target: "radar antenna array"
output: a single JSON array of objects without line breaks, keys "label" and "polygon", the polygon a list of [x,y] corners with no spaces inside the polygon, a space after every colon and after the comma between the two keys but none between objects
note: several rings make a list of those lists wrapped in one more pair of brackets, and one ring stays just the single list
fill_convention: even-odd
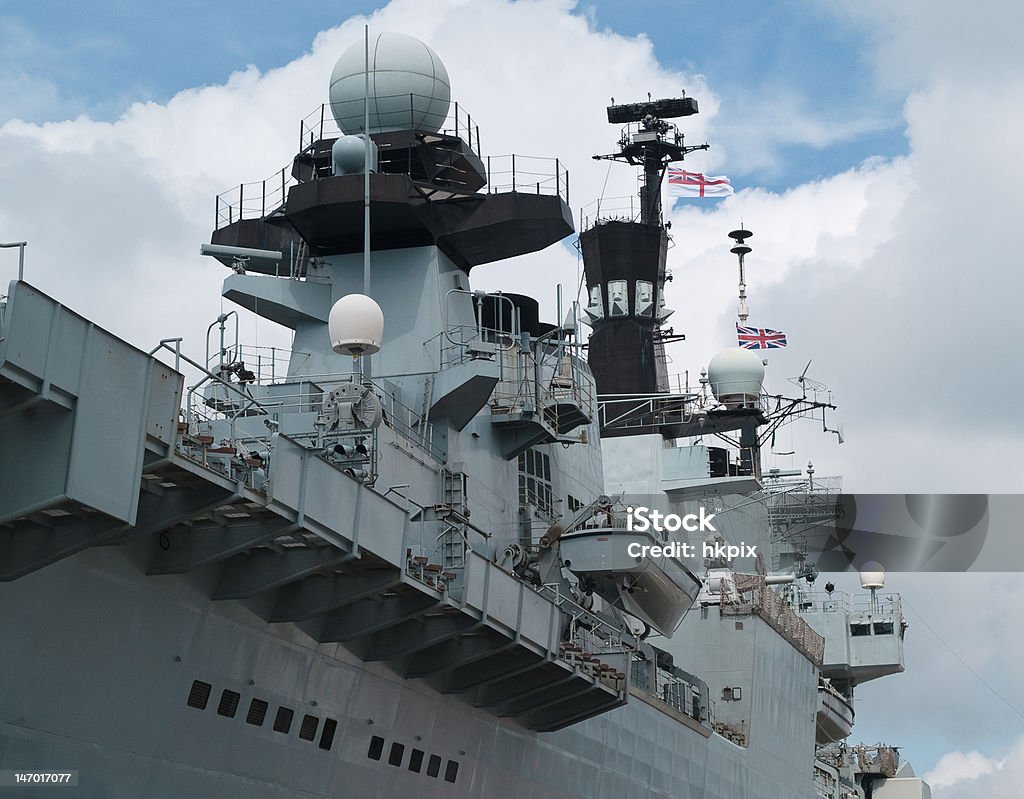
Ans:
[{"label": "radar antenna array", "polygon": [[645,224],[660,225],[662,221],[661,206],[661,185],[667,165],[682,160],[690,152],[710,149],[707,143],[694,146],[685,145],[683,135],[675,125],[664,120],[698,114],[697,100],[685,96],[652,100],[648,94],[648,102],[620,104],[607,106],[608,123],[625,125],[619,144],[619,152],[592,156],[596,160],[613,160],[625,162],[643,168],[643,184],[640,191],[641,201],[641,222]]}]

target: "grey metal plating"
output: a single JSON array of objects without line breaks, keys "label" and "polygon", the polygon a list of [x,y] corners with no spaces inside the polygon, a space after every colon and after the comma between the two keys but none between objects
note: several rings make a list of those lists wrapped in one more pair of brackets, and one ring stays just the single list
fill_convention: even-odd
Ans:
[{"label": "grey metal plating", "polygon": [[[380,173],[335,175],[321,167],[334,139],[322,134],[296,155],[293,192],[255,219],[230,208],[209,252],[231,268],[223,296],[295,331],[287,360],[233,343],[223,315],[219,346],[202,361],[187,358],[174,338],[158,346],[194,368],[190,378],[103,330],[21,280],[12,283],[0,319],[0,675],[0,769],[35,771],[54,765],[80,773],[76,796],[118,797],[443,796],[863,798],[865,781],[895,776],[894,752],[856,759],[826,746],[849,733],[854,683],[903,670],[900,605],[869,610],[792,588],[776,594],[757,564],[660,563],[646,556],[622,565],[601,560],[605,539],[626,532],[621,507],[604,493],[603,406],[582,351],[577,310],[543,326],[531,298],[471,291],[470,266],[541,248],[563,237],[570,215],[557,162],[554,193],[480,192],[456,180],[483,163],[457,135],[406,136],[407,156],[380,146]],[[781,560],[796,554],[772,538],[779,525],[747,433],[763,411],[746,407],[712,415],[707,430],[744,430],[741,473],[716,474],[705,445],[676,458],[656,430],[666,406],[654,395],[627,402],[646,411],[636,435],[617,438],[659,460],[660,484],[679,513],[695,512],[694,498],[712,498],[727,535]],[[364,290],[363,245],[372,251],[372,295],[388,320],[371,379],[332,351],[326,322],[336,300]],[[360,240],[328,223],[358,206],[364,191],[379,233]],[[706,392],[679,397],[673,431],[687,430],[713,400]],[[258,257],[270,245],[290,263]]]}]

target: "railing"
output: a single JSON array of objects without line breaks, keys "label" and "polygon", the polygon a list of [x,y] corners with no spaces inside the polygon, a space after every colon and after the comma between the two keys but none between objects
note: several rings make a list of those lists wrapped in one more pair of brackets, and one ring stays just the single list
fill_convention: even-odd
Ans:
[{"label": "railing", "polygon": [[825,639],[811,628],[783,598],[766,585],[765,577],[757,575],[737,575],[736,584],[739,594],[739,601],[723,601],[719,608],[722,615],[740,616],[754,614],[763,619],[818,667],[822,665],[824,653]]},{"label": "railing", "polygon": [[[485,158],[485,175],[489,193],[505,193],[514,192],[558,196],[569,204],[569,173],[557,158],[545,158],[512,154]],[[261,219],[285,206],[289,189],[299,182],[291,173],[291,165],[287,165],[261,181],[242,183],[217,195],[215,203],[215,230],[245,219]],[[299,154],[310,153],[318,142],[343,136],[328,105],[323,104],[300,122]],[[376,115],[380,124],[386,127],[388,120],[415,128],[416,117],[424,115],[414,106],[420,95],[402,95],[378,97],[376,111],[371,106],[371,113]],[[466,110],[454,103],[445,119],[440,121],[440,134],[459,137],[466,142],[473,153],[480,157],[479,130]],[[351,128],[362,130],[362,104],[360,100],[358,115],[354,115]],[[408,174],[408,170],[393,172],[394,164],[382,165],[382,171],[394,174]],[[318,179],[319,174],[315,169],[310,179]]]},{"label": "railing", "polygon": [[218,195],[215,202],[215,229],[219,229],[244,219],[260,219],[283,207],[286,201],[288,189],[297,183],[286,166],[266,179],[259,181],[241,184]]},{"label": "railing", "polygon": [[488,193],[507,193],[512,192],[559,196],[567,205],[569,201],[569,174],[558,158],[539,157],[512,154],[499,156],[488,156],[485,162]]},{"label": "railing", "polygon": [[659,666],[652,667],[650,663],[642,659],[638,653],[634,653],[631,665],[631,679],[634,686],[658,699],[679,712],[706,726],[714,725],[714,703],[710,698],[706,687],[689,679],[675,669],[666,669]]},{"label": "railing", "polygon": [[580,209],[580,229],[581,233],[596,225],[611,221],[626,222],[633,222],[638,221],[641,211],[641,204],[638,195],[625,196],[599,199],[584,206]]},{"label": "railing", "polygon": [[877,617],[891,617],[895,619],[903,619],[901,596],[897,593],[887,593],[883,595],[858,593],[854,594],[841,591],[826,592],[822,591],[803,592],[797,608],[800,613],[819,613],[870,614]]},{"label": "railing", "polygon": [[[428,110],[439,102],[434,98],[413,93],[397,95],[377,96],[371,99],[370,110],[371,119],[377,121],[377,126],[382,128],[417,129],[427,117],[439,134],[462,138],[474,153],[480,156],[479,126],[474,123],[468,111],[457,102],[450,104],[445,117]],[[300,121],[299,151],[303,152],[311,148],[317,141],[327,138],[335,138],[345,135],[336,120],[332,107],[324,103]],[[360,99],[339,104],[344,107],[343,121],[349,129],[361,133],[364,125],[364,102]],[[421,101],[418,109],[416,101]]]}]

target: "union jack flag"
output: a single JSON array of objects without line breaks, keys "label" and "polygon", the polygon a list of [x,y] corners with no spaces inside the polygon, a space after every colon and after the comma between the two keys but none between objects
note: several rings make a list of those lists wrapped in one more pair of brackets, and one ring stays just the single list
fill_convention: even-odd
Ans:
[{"label": "union jack flag", "polygon": [[737,324],[738,347],[748,349],[762,349],[783,348],[787,347],[787,341],[786,334],[780,331],[743,326]]}]

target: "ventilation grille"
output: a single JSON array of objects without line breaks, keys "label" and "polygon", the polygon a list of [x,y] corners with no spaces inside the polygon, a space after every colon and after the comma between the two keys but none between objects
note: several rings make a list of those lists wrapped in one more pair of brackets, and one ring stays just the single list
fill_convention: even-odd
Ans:
[{"label": "ventilation grille", "polygon": [[257,727],[262,726],[265,720],[269,705],[266,701],[254,698],[251,702],[248,713],[246,717],[246,722]]},{"label": "ventilation grille", "polygon": [[225,689],[222,694],[217,711],[219,715],[231,718],[235,717],[240,700],[240,694],[231,690]]},{"label": "ventilation grille", "polygon": [[299,732],[299,738],[304,740],[311,741],[315,739],[317,730],[319,725],[319,718],[308,714],[303,717]]},{"label": "ventilation grille", "polygon": [[187,705],[197,709],[204,710],[207,706],[212,689],[211,684],[196,680],[193,683],[187,699]]}]

